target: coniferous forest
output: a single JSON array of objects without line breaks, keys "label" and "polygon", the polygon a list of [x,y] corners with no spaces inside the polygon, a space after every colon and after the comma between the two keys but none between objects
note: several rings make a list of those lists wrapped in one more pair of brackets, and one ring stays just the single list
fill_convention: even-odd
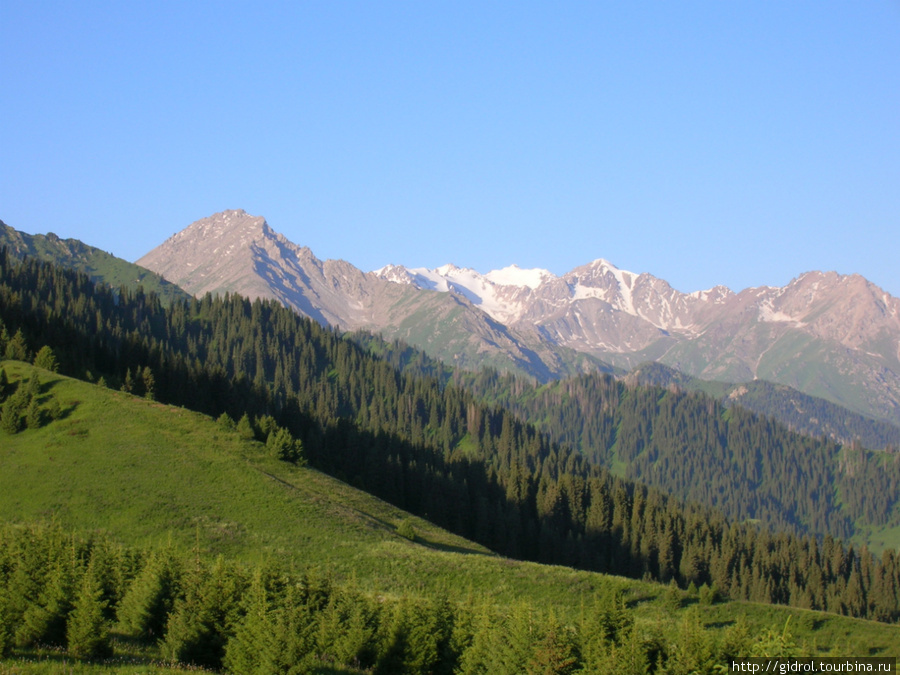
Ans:
[{"label": "coniferous forest", "polygon": [[[701,395],[626,384],[597,375],[551,386],[522,402],[523,385],[486,371],[476,383],[435,375],[433,364],[409,352],[402,370],[351,339],[272,303],[228,295],[162,304],[156,295],[95,285],[87,276],[31,260],[0,253],[0,354],[10,359],[48,363],[63,373],[224,419],[273,446],[284,461],[308,464],[508,557],[705,588],[724,597],[816,609],[892,623],[900,619],[900,562],[890,549],[877,558],[840,540],[852,534],[856,521],[892,525],[899,472],[895,461],[799,435],[737,407],[727,409]],[[492,629],[472,632],[478,622],[533,632],[529,617],[460,616],[443,604],[375,606],[352,591],[261,569],[243,576],[222,564],[209,570],[141,551],[117,552],[114,564],[89,545],[40,540],[36,550],[3,558],[2,575],[7,581],[5,611],[15,618],[15,641],[64,639],[58,612],[68,616],[66,640],[93,655],[91,622],[114,615],[141,634],[161,635],[161,616],[168,617],[164,647],[174,659],[214,665],[244,663],[237,672],[280,672],[247,664],[247,658],[268,658],[264,640],[290,632],[299,641],[327,640],[318,622],[336,621],[352,634],[341,636],[346,661],[391,672],[390,659],[416,659],[425,650],[451,671],[467,658],[489,659]],[[523,653],[522,659],[573,659],[586,652],[589,629],[572,636],[548,618],[537,641],[549,651]],[[27,425],[27,387],[2,390],[4,433],[17,433]],[[628,649],[628,628],[616,625],[615,606],[595,614],[613,626],[599,631],[621,649]],[[396,640],[415,640],[418,629],[434,643],[409,651]],[[59,546],[72,545],[71,561],[62,564]],[[246,592],[250,607],[239,610],[236,598]],[[10,548],[28,546],[7,532]],[[641,658],[653,660],[653,649],[640,648]],[[228,635],[209,626],[230,626]],[[486,665],[465,672],[491,672]]]}]

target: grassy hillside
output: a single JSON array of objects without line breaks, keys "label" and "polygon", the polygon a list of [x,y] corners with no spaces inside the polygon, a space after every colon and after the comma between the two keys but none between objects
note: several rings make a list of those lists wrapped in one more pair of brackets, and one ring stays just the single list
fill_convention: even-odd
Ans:
[{"label": "grassy hillside", "polygon": [[[273,560],[302,569],[312,566],[328,569],[339,579],[352,580],[367,592],[399,596],[470,598],[508,608],[523,601],[570,619],[597,597],[623,591],[639,623],[664,633],[676,630],[680,615],[697,601],[682,594],[681,609],[675,610],[664,586],[620,578],[505,559],[314,470],[292,466],[269,456],[264,445],[245,439],[207,417],[39,370],[42,402],[59,401],[63,417],[41,428],[0,435],[0,521],[13,522],[51,521],[80,532],[102,530],[126,544],[155,547],[170,543],[208,558],[219,554],[249,564]],[[724,630],[741,616],[753,632],[789,623],[796,640],[817,653],[888,654],[900,652],[900,627],[795,609],[731,602],[704,609],[705,624]],[[35,371],[20,362],[1,363],[13,383]],[[399,535],[398,528],[405,523],[414,527],[416,542]]]},{"label": "grassy hillside", "polygon": [[146,292],[155,292],[165,304],[190,297],[185,291],[149,270],[116,257],[111,254],[74,239],[63,240],[54,234],[32,235],[17,231],[0,221],[0,246],[6,246],[16,258],[28,256],[66,268],[74,269],[87,274],[96,282],[103,282],[115,288],[126,287],[134,289],[141,285]]},{"label": "grassy hillside", "polygon": [[[641,586],[640,582],[503,559],[478,545],[451,534],[315,470],[296,467],[268,456],[264,444],[245,440],[202,415],[42,371],[42,395],[59,399],[64,417],[40,429],[0,436],[0,521],[15,522],[50,520],[79,531],[104,530],[127,544],[156,546],[170,544],[208,556],[221,555],[250,563],[266,560],[289,562],[299,568],[318,565],[380,592],[444,592],[460,596],[472,591],[504,603],[526,596],[538,601],[569,605],[571,598],[554,597],[563,589],[593,590],[610,584],[621,588]],[[12,382],[34,370],[19,362],[1,362]],[[397,533],[398,527],[408,519],[417,534],[415,544]]]}]

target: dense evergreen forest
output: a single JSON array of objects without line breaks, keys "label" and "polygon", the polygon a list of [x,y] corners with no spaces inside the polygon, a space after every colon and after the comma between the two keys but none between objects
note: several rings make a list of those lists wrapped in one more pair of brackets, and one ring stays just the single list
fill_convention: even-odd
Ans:
[{"label": "dense evergreen forest", "polygon": [[[112,630],[117,640],[158,647],[162,657],[171,662],[213,668],[243,675],[312,672],[437,673],[673,673],[712,672],[737,657],[806,655],[783,630],[754,635],[740,621],[724,632],[705,629],[696,610],[685,613],[674,634],[636,629],[634,616],[617,593],[602,594],[580,610],[577,621],[568,622],[523,602],[507,613],[473,599],[459,604],[443,598],[376,598],[360,592],[352,582],[338,583],[324,572],[287,570],[268,564],[245,567],[218,559],[211,563],[173,549],[149,550],[126,548],[98,535],[86,541],[53,527],[0,527],[0,660],[16,649],[56,647],[77,659],[101,659],[113,655]],[[677,591],[665,600],[677,604],[683,601]]]},{"label": "dense evergreen forest", "polygon": [[702,393],[686,393],[677,387],[635,386],[602,373],[591,374],[540,386],[516,376],[486,370],[465,378],[466,386],[479,397],[514,412],[519,419],[530,421],[557,443],[578,449],[593,463],[611,469],[633,481],[650,485],[683,499],[714,507],[731,520],[757,519],[780,531],[850,538],[859,522],[874,526],[897,526],[900,522],[897,501],[900,496],[900,453],[868,451],[855,444],[845,448],[831,441],[798,434],[770,418],[760,416],[740,406],[726,406]]},{"label": "dense evergreen forest", "polygon": [[831,439],[845,445],[856,443],[870,449],[885,449],[893,452],[900,449],[900,427],[885,421],[870,418],[824,399],[806,394],[791,387],[762,380],[734,384],[697,379],[657,362],[642,364],[629,373],[627,378],[641,384],[652,384],[664,387],[672,385],[688,391],[703,392],[721,400],[727,406],[736,405],[774,418],[794,431],[807,435]]},{"label": "dense evergreen forest", "polygon": [[[437,378],[403,373],[344,337],[276,304],[228,295],[162,305],[155,295],[94,285],[87,276],[30,260],[18,261],[1,252],[0,263],[0,349],[7,358],[28,360],[48,346],[63,372],[217,416],[228,415],[264,437],[286,430],[299,442],[286,459],[300,459],[507,556],[705,587],[730,597],[796,605],[887,621],[900,619],[900,562],[891,550],[877,560],[832,538],[774,532],[665,495],[659,490],[616,477],[592,458],[557,442],[502,408],[484,405],[463,388]],[[640,462],[653,438],[666,434],[643,416],[643,401],[655,401],[669,416],[695,410],[671,424],[687,426],[685,440],[734,432],[746,445],[746,459],[734,468],[756,477],[763,469],[755,448],[775,447],[769,435],[783,433],[771,423],[748,414],[738,425],[724,425],[736,412],[719,410],[712,400],[635,388],[618,392],[616,406],[631,405],[635,413],[618,419],[616,430],[592,427],[584,433],[615,439],[615,453],[624,460]],[[788,459],[774,470],[782,482],[799,476],[805,469]],[[676,466],[686,485],[697,466]],[[5,411],[19,392],[6,394]],[[739,518],[757,518],[749,509]]]}]

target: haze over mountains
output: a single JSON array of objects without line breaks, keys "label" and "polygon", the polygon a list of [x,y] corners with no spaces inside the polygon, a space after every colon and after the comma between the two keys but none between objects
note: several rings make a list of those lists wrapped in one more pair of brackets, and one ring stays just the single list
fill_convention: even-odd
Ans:
[{"label": "haze over mountains", "polygon": [[514,266],[484,274],[450,265],[431,270],[389,265],[369,274],[344,261],[318,260],[310,249],[294,244],[271,228],[263,218],[233,209],[197,221],[136,261],[193,294],[236,292],[249,297],[272,298],[322,323],[348,330],[362,329],[405,340],[436,357],[462,367],[490,366],[527,373],[542,379],[599,369],[630,368],[644,361],[658,361],[696,377],[736,382],[759,378],[785,384],[860,412],[896,423],[900,422],[900,301],[858,275],[843,276],[833,272],[805,272],[783,288],[759,287],[735,292],[722,286],[686,294],[648,273],[634,274],[600,258],[558,277],[545,270],[524,270]]}]

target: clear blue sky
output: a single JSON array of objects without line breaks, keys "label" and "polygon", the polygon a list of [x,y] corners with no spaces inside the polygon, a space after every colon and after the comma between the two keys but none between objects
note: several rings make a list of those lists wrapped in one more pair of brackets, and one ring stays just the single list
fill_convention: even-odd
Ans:
[{"label": "clear blue sky", "polygon": [[449,261],[484,272],[514,263],[561,273],[601,256],[626,269],[659,275],[684,292],[725,284],[736,290],[755,285],[781,285],[814,268],[860,274],[900,296],[900,8],[898,0],[779,2],[283,2],[54,2],[0,1],[0,219],[19,230],[77,238],[133,261],[194,220],[224,209],[243,208],[322,258],[342,258],[367,271],[389,263],[434,267]]}]

